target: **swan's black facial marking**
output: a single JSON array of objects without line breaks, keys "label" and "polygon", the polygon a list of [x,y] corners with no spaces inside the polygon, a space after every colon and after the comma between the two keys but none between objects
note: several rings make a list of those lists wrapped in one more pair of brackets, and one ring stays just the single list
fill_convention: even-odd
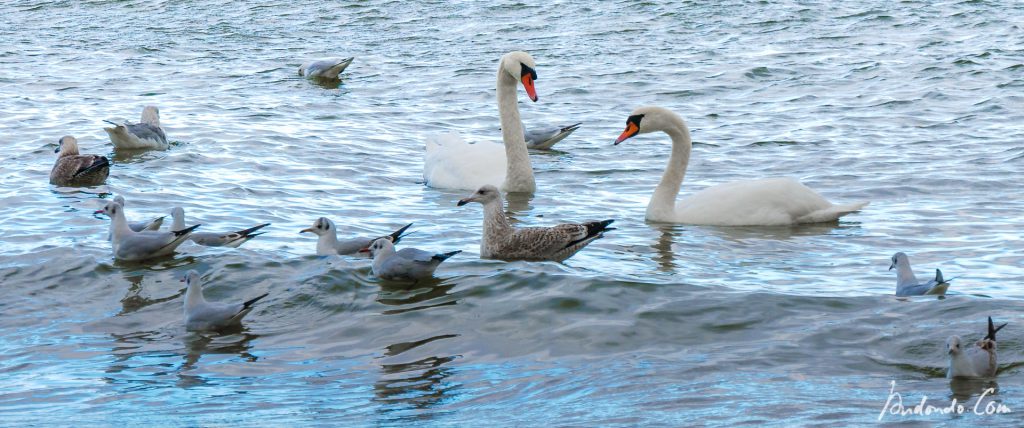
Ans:
[{"label": "swan's black facial marking", "polygon": [[530,76],[531,80],[535,80],[534,81],[538,79],[536,71],[532,68],[524,64],[521,64],[521,77],[524,77],[528,75]]},{"label": "swan's black facial marking", "polygon": [[627,118],[627,122],[625,130],[619,136],[614,143],[614,145],[617,145],[623,141],[632,137],[638,134],[640,130],[640,123],[644,116],[643,114],[639,114],[635,115],[632,115]]}]

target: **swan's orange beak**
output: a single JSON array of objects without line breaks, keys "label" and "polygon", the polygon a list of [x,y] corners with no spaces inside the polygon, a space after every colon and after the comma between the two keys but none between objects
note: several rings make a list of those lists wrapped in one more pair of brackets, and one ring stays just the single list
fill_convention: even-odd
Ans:
[{"label": "swan's orange beak", "polygon": [[639,126],[630,120],[627,124],[626,128],[616,140],[613,145],[617,145],[623,141],[636,135],[639,131]]},{"label": "swan's orange beak", "polygon": [[535,102],[538,101],[538,98],[534,84],[532,74],[528,73],[524,73],[521,78],[524,87],[530,99]]}]

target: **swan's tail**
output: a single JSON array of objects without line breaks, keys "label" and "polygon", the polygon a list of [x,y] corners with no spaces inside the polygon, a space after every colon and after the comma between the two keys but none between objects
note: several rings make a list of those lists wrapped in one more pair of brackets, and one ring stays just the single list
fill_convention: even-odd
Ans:
[{"label": "swan's tail", "polygon": [[833,205],[827,208],[815,211],[798,218],[796,223],[811,223],[830,222],[838,220],[842,216],[858,211],[869,204],[869,201],[863,201],[849,204]]}]

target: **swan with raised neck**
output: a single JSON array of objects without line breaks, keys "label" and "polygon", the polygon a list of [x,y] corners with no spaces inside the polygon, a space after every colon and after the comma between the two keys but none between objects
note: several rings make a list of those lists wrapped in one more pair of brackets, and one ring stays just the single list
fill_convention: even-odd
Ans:
[{"label": "swan with raised neck", "polygon": [[771,178],[725,183],[707,188],[677,202],[677,198],[684,180],[692,149],[692,141],[688,127],[680,116],[665,108],[652,106],[635,109],[628,118],[626,128],[615,142],[616,145],[636,135],[660,131],[668,135],[672,142],[672,150],[668,164],[647,208],[646,219],[652,221],[675,223],[730,226],[781,225],[835,221],[841,216],[857,211],[869,202],[862,202],[835,206],[814,191],[792,178]]},{"label": "swan with raised neck", "polygon": [[[496,83],[496,92],[504,149],[504,153],[485,144],[469,144],[456,137],[449,141],[428,142],[424,168],[424,178],[428,186],[442,188],[475,189],[488,184],[497,186],[507,192],[535,192],[536,185],[518,105],[517,88],[521,83],[532,101],[538,100],[534,85],[537,75],[534,59],[527,52],[515,51],[503,55],[499,62]],[[504,176],[499,173],[504,168]]]}]

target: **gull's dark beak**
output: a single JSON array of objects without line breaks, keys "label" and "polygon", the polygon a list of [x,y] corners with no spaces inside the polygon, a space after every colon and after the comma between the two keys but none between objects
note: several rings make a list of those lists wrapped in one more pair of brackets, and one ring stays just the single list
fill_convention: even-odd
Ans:
[{"label": "gull's dark beak", "polygon": [[298,233],[307,233],[307,232],[311,233],[313,232],[311,228],[307,228],[302,230]]},{"label": "gull's dark beak", "polygon": [[889,268],[888,270],[891,271],[893,268],[894,270],[895,264],[896,263],[892,263]]},{"label": "gull's dark beak", "polygon": [[470,202],[470,198],[465,198],[467,199],[462,199],[457,202],[457,206],[463,206]]},{"label": "gull's dark beak", "polygon": [[55,148],[54,153],[59,153],[61,148],[61,146],[59,145]]}]

